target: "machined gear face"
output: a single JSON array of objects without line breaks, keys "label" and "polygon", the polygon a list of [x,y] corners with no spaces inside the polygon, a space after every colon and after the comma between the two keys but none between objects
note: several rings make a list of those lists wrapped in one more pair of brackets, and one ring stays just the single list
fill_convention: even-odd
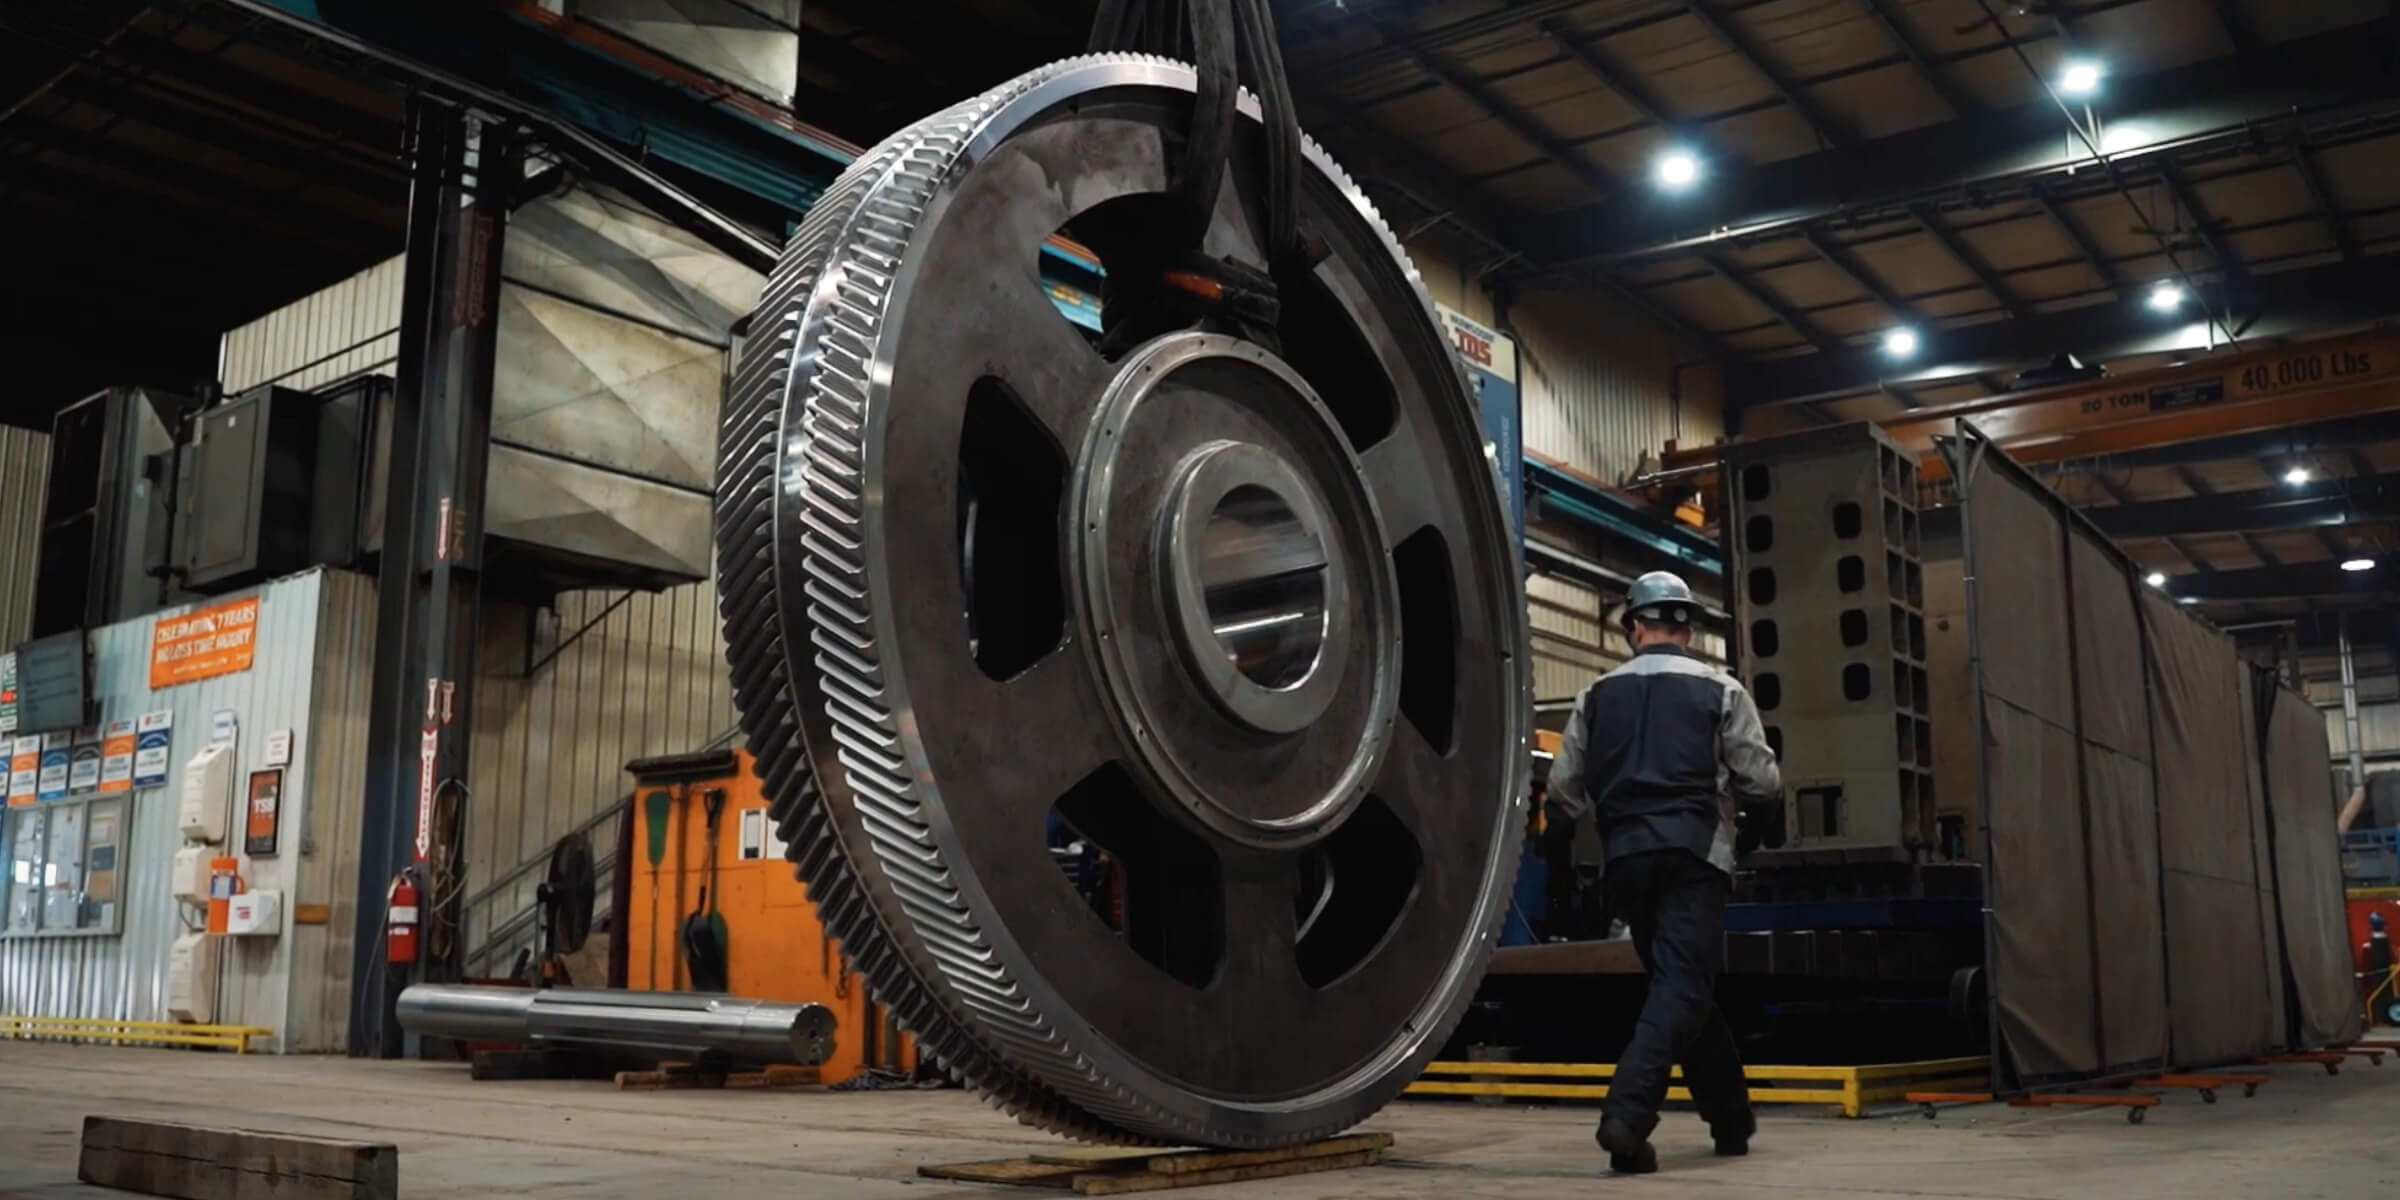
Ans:
[{"label": "machined gear face", "polygon": [[[861,158],[810,215],[767,288],[725,408],[718,489],[721,586],[738,706],[775,812],[822,913],[881,997],[963,1083],[1033,1124],[1093,1140],[1267,1147],[1325,1136],[1376,1112],[1439,1050],[1479,980],[1509,895],[1522,832],[1530,706],[1521,575],[1470,390],[1401,251],[1355,187],[1311,144],[1301,211],[1330,253],[1306,278],[1283,281],[1274,348],[1218,332],[1169,329],[1111,358],[1052,307],[1037,271],[1043,240],[1063,231],[1116,271],[1154,269],[1176,139],[1194,98],[1190,68],[1136,55],[1100,55],[1051,65],[903,131]],[[1263,199],[1238,154],[1203,248],[1262,271]],[[1052,830],[1100,851],[1110,886],[1083,894],[1051,856]],[[1241,137],[1262,136],[1247,105]]]}]

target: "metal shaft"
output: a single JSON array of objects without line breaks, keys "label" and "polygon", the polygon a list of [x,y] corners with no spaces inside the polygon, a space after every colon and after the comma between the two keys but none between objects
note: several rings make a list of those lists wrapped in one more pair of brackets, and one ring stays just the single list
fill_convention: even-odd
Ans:
[{"label": "metal shaft", "polygon": [[495,1041],[542,1045],[573,1045],[808,1066],[823,1063],[832,1050],[837,1019],[829,1009],[814,1003],[799,1004],[689,993],[631,992],[595,989],[543,989],[421,984],[404,989],[397,1004],[400,1026],[411,1034],[471,1041]]},{"label": "metal shaft", "polygon": [[2349,776],[2353,787],[2364,786],[2364,759],[2361,724],[2358,702],[2356,668],[2348,612],[2342,612],[2337,617],[2339,666],[2347,743]]}]

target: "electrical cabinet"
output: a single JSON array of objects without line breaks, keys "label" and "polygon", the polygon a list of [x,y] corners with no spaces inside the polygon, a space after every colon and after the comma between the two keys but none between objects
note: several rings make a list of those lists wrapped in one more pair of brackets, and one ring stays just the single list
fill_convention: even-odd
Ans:
[{"label": "electrical cabinet", "polygon": [[[320,523],[356,520],[355,504],[320,506],[318,494],[323,397],[280,387],[265,387],[201,412],[195,419],[179,513],[178,558],[187,588],[209,594],[227,592],[315,565]],[[355,492],[357,478],[326,479],[327,486]]]},{"label": "electrical cabinet", "polygon": [[213,845],[225,839],[234,790],[234,750],[229,744],[206,747],[186,761],[178,791],[179,808],[178,827],[185,840]]},{"label": "electrical cabinet", "polygon": [[179,937],[170,948],[167,966],[165,1007],[171,1020],[180,1022],[202,1024],[214,1023],[222,958],[221,940],[205,934],[192,933]]},{"label": "electrical cabinet", "polygon": [[216,852],[206,845],[188,844],[176,850],[171,863],[170,891],[177,901],[195,906],[203,906],[207,903],[210,878],[210,861]]},{"label": "electrical cabinet", "polygon": [[114,388],[89,396],[59,412],[52,422],[49,467],[38,542],[31,633],[38,636],[85,628],[97,628],[151,612],[181,596],[170,575],[179,431],[196,405],[190,398],[137,388]]},{"label": "electrical cabinet", "polygon": [[239,892],[228,900],[225,933],[230,936],[273,936],[281,933],[281,893],[276,891]]}]

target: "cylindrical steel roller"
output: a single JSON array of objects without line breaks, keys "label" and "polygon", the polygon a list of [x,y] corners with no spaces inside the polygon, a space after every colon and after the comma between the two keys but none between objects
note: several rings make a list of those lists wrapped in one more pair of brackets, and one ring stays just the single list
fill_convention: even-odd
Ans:
[{"label": "cylindrical steel roller", "polygon": [[823,1063],[832,1050],[837,1019],[825,1006],[686,993],[626,992],[591,989],[536,989],[420,984],[405,989],[397,1002],[400,1024],[410,1033],[466,1040],[585,1046],[807,1066]]}]

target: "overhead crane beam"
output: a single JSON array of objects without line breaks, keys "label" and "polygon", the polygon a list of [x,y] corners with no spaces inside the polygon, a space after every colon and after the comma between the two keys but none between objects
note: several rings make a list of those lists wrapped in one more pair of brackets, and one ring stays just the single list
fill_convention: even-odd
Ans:
[{"label": "overhead crane beam", "polygon": [[2400,569],[2400,564],[2357,571],[2344,570],[2340,561],[2328,559],[2314,562],[2216,572],[2177,578],[2165,590],[2178,599],[2199,602],[2231,602],[2352,596],[2365,597],[2387,595],[2392,591],[2392,572]]},{"label": "overhead crane beam", "polygon": [[[2182,367],[2024,393],[2005,394],[1895,414],[1879,420],[1885,430],[1920,458],[1921,478],[1946,478],[1948,468],[1933,450],[1933,438],[1952,432],[1960,418],[1968,419],[2018,461],[2033,464],[2133,454],[2171,463],[2179,456],[2157,453],[2162,447],[2247,436],[2265,439],[2284,428],[2400,412],[2400,333],[2380,332],[2252,351]],[[1717,462],[1719,446],[1671,447],[1661,457],[1661,471],[1689,472]]]},{"label": "overhead crane beam", "polygon": [[2362,476],[2161,500],[2135,501],[2086,509],[2085,514],[2104,532],[2116,538],[2170,538],[2215,533],[2249,533],[2361,523],[2400,521],[2400,474],[2371,474]]}]

